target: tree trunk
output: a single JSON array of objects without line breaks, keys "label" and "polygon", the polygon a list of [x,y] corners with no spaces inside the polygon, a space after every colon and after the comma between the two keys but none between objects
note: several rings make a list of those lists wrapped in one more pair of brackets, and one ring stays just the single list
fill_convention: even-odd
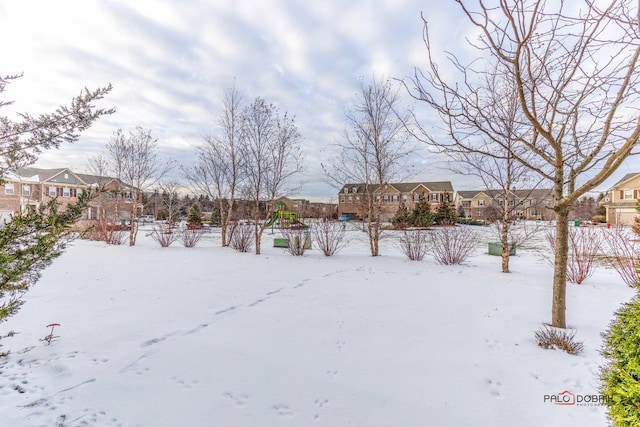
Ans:
[{"label": "tree trunk", "polygon": [[135,206],[131,208],[130,217],[130,238],[129,240],[130,246],[135,246],[136,240],[136,232],[135,226],[136,228],[135,213]]},{"label": "tree trunk", "polygon": [[256,212],[254,216],[254,222],[255,244],[255,254],[260,256],[261,252],[261,243],[262,227],[259,226],[260,210],[259,200],[257,200],[255,208]]},{"label": "tree trunk", "polygon": [[508,239],[509,238],[508,231],[510,226],[509,221],[509,212],[506,207],[506,200],[505,203],[505,209],[503,209],[502,226],[501,232],[502,256],[502,273],[509,273],[510,246]]},{"label": "tree trunk", "polygon": [[559,328],[566,328],[566,278],[568,255],[568,230],[569,208],[560,208],[556,210],[556,225],[555,248],[556,246],[554,265],[553,290],[552,311],[552,326]]}]

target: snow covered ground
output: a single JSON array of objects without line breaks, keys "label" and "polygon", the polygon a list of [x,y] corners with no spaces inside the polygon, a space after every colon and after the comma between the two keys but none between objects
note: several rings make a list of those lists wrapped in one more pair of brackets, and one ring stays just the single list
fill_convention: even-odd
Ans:
[{"label": "snow covered ground", "polygon": [[[568,390],[581,400],[587,395],[598,395],[601,335],[617,307],[634,295],[613,270],[601,268],[581,286],[568,285],[567,319],[586,349],[576,357],[557,350],[544,350],[535,345],[534,332],[550,319],[552,267],[537,252],[520,250],[512,260],[512,274],[500,274],[500,258],[488,255],[485,244],[465,265],[441,266],[428,256],[421,262],[407,261],[390,238],[382,242],[382,257],[370,258],[364,232],[349,231],[350,244],[336,256],[327,258],[315,249],[298,258],[271,246],[273,236],[265,232],[262,255],[245,254],[219,247],[219,234],[212,233],[195,248],[160,247],[141,231],[138,246],[108,246],[99,242],[78,241],[46,271],[40,282],[26,296],[27,302],[19,314],[0,326],[0,335],[12,330],[19,333],[2,341],[4,351],[11,350],[10,356],[0,360],[0,426],[210,426],[219,427],[320,426],[411,426],[607,426],[604,406],[557,405],[544,399]],[[49,323],[61,323],[50,346],[43,341]]]}]

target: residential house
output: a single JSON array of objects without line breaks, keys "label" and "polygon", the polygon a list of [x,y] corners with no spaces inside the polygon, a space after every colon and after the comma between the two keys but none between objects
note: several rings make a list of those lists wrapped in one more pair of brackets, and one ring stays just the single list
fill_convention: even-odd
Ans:
[{"label": "residential house", "polygon": [[389,221],[393,218],[401,207],[405,207],[411,211],[417,203],[424,201],[430,203],[432,209],[436,210],[439,204],[447,202],[455,206],[456,200],[454,191],[450,181],[442,182],[391,183],[383,185],[366,185],[362,183],[348,184],[344,185],[338,195],[338,216],[347,216],[351,219],[365,219],[368,196],[375,198],[371,201],[379,207],[382,221]]},{"label": "residential house", "polygon": [[495,215],[494,200],[489,191],[475,190],[469,191],[457,191],[458,199],[458,216],[475,220],[488,220]]},{"label": "residential house", "polygon": [[634,223],[634,219],[638,214],[636,208],[640,194],[640,173],[629,173],[609,189],[602,203],[606,210],[606,221],[611,224],[623,224],[630,225]]},{"label": "residential house", "polygon": [[83,219],[106,219],[117,223],[129,215],[133,206],[139,215],[142,211],[141,202],[134,203],[131,197],[132,190],[115,178],[101,177],[92,175],[75,173],[68,168],[45,169],[39,168],[21,168],[5,173],[2,178],[3,183],[0,187],[0,218],[37,209],[55,198],[62,210],[68,205],[75,202],[84,192],[91,191],[95,194],[89,203],[90,207],[85,214]]}]

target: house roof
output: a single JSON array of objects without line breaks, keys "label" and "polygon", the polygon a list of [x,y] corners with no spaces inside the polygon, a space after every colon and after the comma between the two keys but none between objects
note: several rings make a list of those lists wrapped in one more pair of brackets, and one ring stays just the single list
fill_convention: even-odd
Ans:
[{"label": "house roof", "polygon": [[467,199],[471,199],[482,193],[486,194],[486,190],[469,190],[465,191],[459,191],[457,192],[460,197],[463,198]]},{"label": "house roof", "polygon": [[[450,181],[443,181],[441,182],[425,182],[403,183],[389,183],[388,185],[402,193],[408,193],[413,191],[418,187],[422,186],[433,192],[444,191],[453,192],[453,187]],[[353,183],[351,184],[346,184],[341,188],[340,193],[344,193],[344,190],[348,188],[350,193],[353,188],[357,188],[356,193],[364,193],[365,183]],[[374,192],[379,188],[379,184],[370,184],[369,186]]]},{"label": "house roof", "polygon": [[636,177],[639,175],[640,175],[640,173],[636,172],[634,173],[629,173],[624,176],[609,189],[612,190],[620,186],[627,181]]}]

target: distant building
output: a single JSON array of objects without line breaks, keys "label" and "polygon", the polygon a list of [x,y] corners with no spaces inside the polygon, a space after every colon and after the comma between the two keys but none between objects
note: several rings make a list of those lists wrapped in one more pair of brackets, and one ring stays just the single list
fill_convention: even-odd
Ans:
[{"label": "distant building", "polygon": [[451,181],[440,182],[393,183],[382,185],[366,185],[362,183],[348,184],[344,185],[338,194],[338,216],[347,216],[351,219],[363,219],[366,214],[367,199],[368,195],[374,198],[373,202],[380,208],[381,220],[390,221],[402,206],[410,210],[418,203],[422,201],[428,202],[434,211],[440,203],[449,203],[455,206],[455,195]]},{"label": "distant building", "polygon": [[616,183],[608,190],[606,195],[602,202],[602,206],[606,208],[606,222],[613,224],[623,224],[630,225],[634,223],[634,218],[639,215],[636,208],[640,194],[640,173],[629,173]]},{"label": "distant building", "polygon": [[83,219],[104,219],[110,222],[118,222],[124,219],[128,219],[132,209],[136,209],[137,215],[142,213],[141,199],[134,203],[131,189],[115,178],[76,173],[68,168],[45,169],[37,168],[21,168],[17,170],[6,172],[2,178],[3,182],[0,186],[0,217],[5,218],[9,216],[34,210],[54,199],[58,202],[63,211],[67,205],[75,202],[84,192],[91,191],[96,194],[89,203],[89,209],[83,214]]}]

